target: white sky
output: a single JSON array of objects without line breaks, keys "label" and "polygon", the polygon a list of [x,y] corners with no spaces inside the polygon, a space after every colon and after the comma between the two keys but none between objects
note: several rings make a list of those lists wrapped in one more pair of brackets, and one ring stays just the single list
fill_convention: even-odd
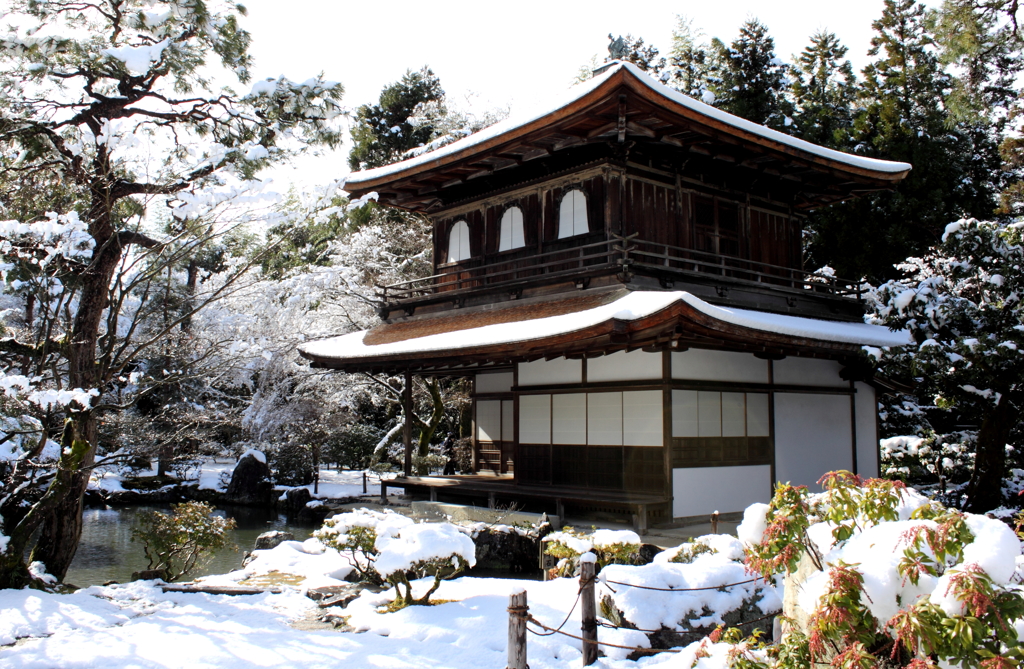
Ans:
[{"label": "white sky", "polygon": [[[857,71],[867,63],[872,21],[880,17],[884,0],[737,0],[690,2],[607,0],[522,0],[501,3],[461,0],[410,1],[406,0],[242,0],[250,12],[242,24],[253,34],[254,78],[283,75],[301,81],[322,71],[327,79],[342,82],[346,91],[343,103],[350,108],[376,101],[383,86],[399,79],[406,70],[429,65],[438,76],[452,103],[478,110],[509,104],[513,113],[532,101],[555,97],[569,86],[580,67],[594,55],[607,56],[608,33],[638,36],[667,54],[678,13],[693,19],[694,27],[730,43],[737,35],[741,23],[749,17],[760,18],[776,41],[776,53],[787,62],[807,45],[811,33],[824,28],[837,33]],[[277,182],[318,183],[347,173],[347,147],[331,155],[304,158],[296,167],[275,174]]]}]

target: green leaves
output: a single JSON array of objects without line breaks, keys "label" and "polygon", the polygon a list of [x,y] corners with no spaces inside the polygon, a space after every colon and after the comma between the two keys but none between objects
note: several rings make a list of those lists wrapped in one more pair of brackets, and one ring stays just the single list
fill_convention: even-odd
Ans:
[{"label": "green leaves", "polygon": [[132,529],[131,540],[141,542],[149,564],[148,568],[166,570],[168,581],[175,581],[200,566],[216,552],[230,545],[227,532],[235,527],[235,520],[214,515],[214,508],[205,502],[187,502],[172,506],[172,514],[166,514],[156,511],[144,512],[137,526]]}]

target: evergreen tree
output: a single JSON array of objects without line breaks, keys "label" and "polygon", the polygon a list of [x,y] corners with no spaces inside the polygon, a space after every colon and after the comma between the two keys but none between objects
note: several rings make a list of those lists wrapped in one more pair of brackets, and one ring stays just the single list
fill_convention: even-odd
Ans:
[{"label": "evergreen tree", "polygon": [[[991,181],[993,188],[1001,191],[999,214],[1024,214],[1024,144],[1018,131],[1007,138],[1005,131],[1009,123],[1020,116],[1019,89],[1015,81],[1024,67],[1021,51],[1022,42],[1016,18],[1017,3],[1011,0],[945,0],[941,8],[931,16],[942,62],[953,67],[956,74],[947,104],[955,120],[975,142],[986,161],[973,161],[977,168],[970,178],[984,182]],[[1003,173],[997,170],[985,171],[994,161],[994,146],[1001,143]]]},{"label": "evergreen tree", "polygon": [[854,129],[855,150],[863,155],[910,163],[914,168],[898,188],[815,212],[806,224],[811,234],[807,255],[813,265],[832,265],[840,275],[856,277],[893,278],[898,274],[895,265],[908,256],[918,255],[937,242],[946,224],[965,216],[987,217],[995,206],[991,180],[977,173],[998,172],[999,166],[992,151],[984,151],[983,141],[956,124],[943,103],[953,84],[949,76],[943,72],[925,18],[925,9],[914,0],[886,0],[883,16],[872,24],[876,32],[869,54],[877,59],[864,69],[864,83]]},{"label": "evergreen tree", "polygon": [[834,33],[820,31],[811,36],[811,43],[796,59],[792,89],[795,106],[794,116],[797,134],[802,138],[820,145],[844,150],[849,147],[853,127],[854,105],[857,95],[857,83],[850,61],[844,59],[848,49],[841,44]]},{"label": "evergreen tree", "polygon": [[712,90],[720,81],[719,73],[720,65],[717,54],[704,39],[704,33],[694,28],[692,20],[682,16],[677,16],[677,27],[673,31],[672,45],[667,72],[666,83],[685,94],[709,104],[716,104],[716,97]]},{"label": "evergreen tree", "polygon": [[361,105],[356,112],[356,121],[352,131],[353,147],[349,156],[349,164],[352,170],[364,170],[396,162],[408,151],[427,144],[433,138],[434,128],[429,124],[419,124],[412,122],[419,108],[430,103],[443,103],[445,96],[439,79],[427,66],[416,72],[407,71],[399,81],[384,87],[376,105]]},{"label": "evergreen tree", "polygon": [[717,99],[716,106],[728,112],[762,125],[784,130],[791,126],[791,107],[785,96],[788,83],[788,67],[776,55],[774,41],[769,35],[767,26],[755,19],[749,19],[741,27],[739,36],[728,47],[717,38],[712,41],[712,47],[721,66],[720,80],[712,90]]}]

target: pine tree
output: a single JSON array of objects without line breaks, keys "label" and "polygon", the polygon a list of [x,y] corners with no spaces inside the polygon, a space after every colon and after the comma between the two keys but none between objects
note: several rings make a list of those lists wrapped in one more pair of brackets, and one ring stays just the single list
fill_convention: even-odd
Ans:
[{"label": "pine tree", "polygon": [[692,19],[682,16],[677,16],[677,25],[673,32],[672,47],[669,58],[666,83],[687,95],[712,105],[716,104],[716,97],[712,90],[720,81],[719,73],[721,69],[717,54],[704,39],[704,34],[693,27]]},{"label": "pine tree", "polygon": [[353,147],[349,156],[349,164],[352,170],[364,170],[396,162],[408,151],[427,144],[433,138],[434,128],[429,124],[417,124],[413,122],[419,108],[430,103],[444,103],[445,96],[439,78],[425,65],[420,71],[407,71],[399,81],[385,87],[382,91],[377,104],[360,106],[356,113],[356,121],[352,131]]},{"label": "pine tree", "polygon": [[769,35],[767,26],[755,19],[749,19],[741,27],[739,36],[728,47],[717,38],[712,41],[712,48],[721,64],[721,79],[712,90],[717,99],[716,106],[731,113],[759,124],[783,130],[791,127],[790,106],[785,96],[788,84],[787,73],[789,67],[776,56],[774,41]]},{"label": "pine tree", "polygon": [[819,31],[812,36],[810,45],[798,56],[793,70],[794,78],[792,89],[795,106],[794,116],[797,135],[816,144],[844,150],[849,147],[853,128],[854,106],[857,94],[856,78],[849,60],[844,60],[848,49],[841,44],[834,33]]},{"label": "pine tree", "polygon": [[943,103],[952,88],[952,80],[941,68],[923,6],[913,0],[886,0],[883,16],[872,24],[876,32],[869,55],[877,58],[865,68],[853,140],[857,154],[910,163],[914,169],[895,189],[815,212],[806,223],[811,236],[807,255],[813,265],[831,265],[844,277],[894,278],[899,274],[894,266],[908,256],[919,255],[938,241],[947,223],[965,216],[986,217],[996,206],[990,179],[976,177],[979,172],[998,171],[998,163],[993,164],[992,153],[981,150],[980,139],[958,127]]}]

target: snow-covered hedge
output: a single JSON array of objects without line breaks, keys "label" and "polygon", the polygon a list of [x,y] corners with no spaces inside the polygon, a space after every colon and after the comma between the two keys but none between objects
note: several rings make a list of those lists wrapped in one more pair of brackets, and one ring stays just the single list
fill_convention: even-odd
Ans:
[{"label": "snow-covered hedge", "polygon": [[570,576],[576,573],[580,556],[587,553],[593,553],[596,557],[599,568],[609,564],[633,564],[638,560],[641,542],[639,536],[634,532],[626,530],[615,530],[601,529],[589,534],[575,530],[567,526],[562,531],[549,534],[544,537],[545,553],[559,559],[554,571],[556,576]]},{"label": "snow-covered hedge", "polygon": [[[827,492],[812,496],[805,487],[779,485],[770,505],[749,509],[745,522],[748,567],[767,577],[786,572],[785,632],[780,643],[757,651],[757,643],[747,642],[741,649],[747,658],[746,668],[794,669],[816,663],[846,668],[889,667],[952,667],[992,669],[1015,667],[1024,655],[1018,635],[1024,628],[1024,596],[1020,584],[1021,547],[1015,532],[998,520],[948,509],[896,481],[862,480],[847,472],[834,472],[821,479]],[[726,662],[701,666],[727,667]]]},{"label": "snow-covered hedge", "polygon": [[[365,509],[336,515],[326,520],[322,528],[313,534],[322,543],[341,552],[364,581],[381,584],[387,583],[393,586],[396,592],[395,607],[400,608],[412,604],[428,604],[430,596],[436,591],[443,579],[453,577],[476,564],[475,546],[471,538],[458,527],[450,523],[417,523],[407,517],[390,511],[378,512]],[[410,580],[432,575],[434,582],[425,594],[417,598],[413,596]]]}]

